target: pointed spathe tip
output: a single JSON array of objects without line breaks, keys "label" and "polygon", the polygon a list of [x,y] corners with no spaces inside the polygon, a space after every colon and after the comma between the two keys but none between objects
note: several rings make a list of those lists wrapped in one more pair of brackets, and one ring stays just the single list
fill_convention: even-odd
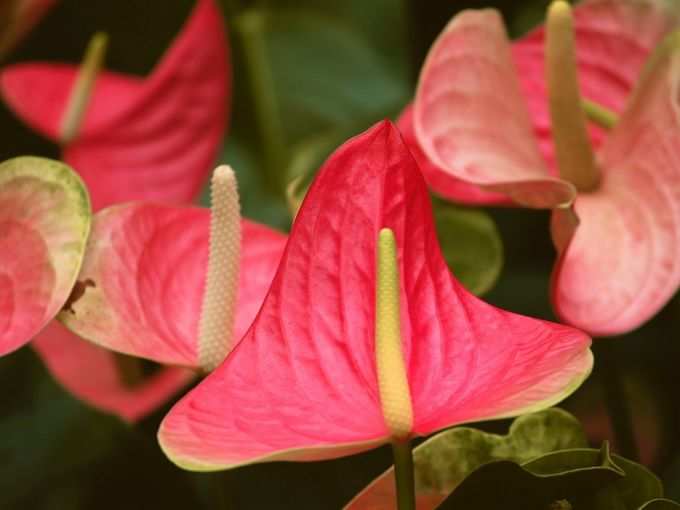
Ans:
[{"label": "pointed spathe tip", "polygon": [[393,122],[389,119],[384,119],[376,123],[373,127],[369,128],[367,132],[374,133],[372,134],[379,135],[389,136],[393,133],[399,133],[398,129]]}]

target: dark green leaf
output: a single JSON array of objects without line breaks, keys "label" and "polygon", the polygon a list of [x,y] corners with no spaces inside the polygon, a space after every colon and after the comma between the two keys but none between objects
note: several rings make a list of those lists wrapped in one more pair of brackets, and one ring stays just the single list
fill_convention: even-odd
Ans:
[{"label": "dark green leaf", "polygon": [[[579,422],[567,412],[557,408],[552,408],[544,411],[519,417],[513,423],[507,435],[502,436],[467,427],[456,427],[435,435],[414,449],[414,461],[418,510],[426,510],[434,508],[468,475],[483,464],[500,459],[512,460],[520,463],[552,451],[586,446],[587,442]],[[375,480],[347,506],[346,510],[357,510],[368,509],[375,510],[392,508],[395,500],[393,469],[390,469]]]},{"label": "dark green leaf", "polygon": [[[112,449],[120,438],[124,436],[127,427],[116,418],[104,415],[88,408],[66,393],[37,367],[37,359],[21,359],[27,355],[22,352],[20,356],[13,356],[6,361],[8,366],[22,360],[39,379],[35,381],[32,400],[0,420],[0,507],[8,508],[12,502],[23,498],[46,484],[55,483],[71,472],[86,465]],[[63,497],[71,497],[66,490]]]},{"label": "dark green leaf", "polygon": [[483,294],[492,288],[500,274],[503,263],[503,246],[494,222],[488,214],[482,211],[457,207],[439,202],[435,202],[434,211],[438,236],[444,256],[451,270],[467,289],[478,295]]},{"label": "dark green leaf", "polygon": [[572,508],[582,510],[637,510],[648,502],[662,496],[663,491],[660,481],[644,467],[615,455],[611,456],[606,442],[600,450],[586,449],[573,449],[554,452],[521,464],[509,461],[499,461],[485,464],[468,476],[449,496],[439,508],[443,510],[463,508],[473,508],[481,510],[503,508],[509,510],[545,510],[551,508]]},{"label": "dark green leaf", "polygon": [[408,99],[410,92],[406,81],[390,68],[388,63],[368,42],[361,33],[333,18],[300,10],[276,10],[267,19],[267,40],[280,111],[290,144],[328,130],[350,124],[354,124],[360,119],[365,119],[366,126],[361,126],[359,130],[384,117],[396,113]]}]

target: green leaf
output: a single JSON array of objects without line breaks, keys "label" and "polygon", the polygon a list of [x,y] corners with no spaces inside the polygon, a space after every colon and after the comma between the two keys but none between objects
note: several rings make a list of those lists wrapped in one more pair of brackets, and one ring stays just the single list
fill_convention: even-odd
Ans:
[{"label": "green leaf", "polygon": [[[514,421],[507,435],[501,436],[466,427],[457,427],[435,435],[414,449],[414,462],[418,510],[428,510],[434,508],[467,476],[483,464],[500,459],[523,462],[551,451],[587,446],[587,441],[579,422],[567,412],[557,408],[552,408],[537,413],[521,416]],[[377,510],[393,508],[395,498],[393,469],[389,469],[375,480],[349,503],[346,510]]]},{"label": "green leaf", "polygon": [[582,510],[594,508],[583,503],[599,490],[625,477],[625,473],[613,463],[606,445],[600,450],[580,449],[568,450],[552,453],[520,466],[517,462],[507,461],[495,461],[482,466],[467,477],[437,509],[444,510],[452,510],[464,508],[474,508],[478,510],[512,509],[523,510],[545,510],[551,508],[570,508],[569,504]]},{"label": "green leaf", "polygon": [[495,223],[487,213],[477,210],[461,208],[435,201],[434,210],[437,232],[444,256],[449,266],[453,272],[466,288],[475,294],[482,295],[492,288],[500,275],[503,262],[503,246]]},{"label": "green leaf", "polygon": [[[497,461],[485,464],[468,476],[446,499],[438,508],[442,510],[465,508],[488,510],[500,508],[511,510],[545,510],[551,508],[573,508],[581,510],[637,510],[653,504],[666,506],[673,503],[666,500],[655,500],[663,495],[661,483],[651,472],[642,466],[615,455],[610,455],[606,441],[600,450],[588,449],[569,449],[550,453],[521,464],[510,461]],[[503,490],[491,490],[500,486]]]},{"label": "green leaf", "polygon": [[392,70],[382,55],[375,50],[362,34],[340,20],[309,11],[281,9],[272,12],[267,23],[267,42],[281,115],[291,143],[339,126],[356,123],[358,119],[364,119],[367,126],[383,117],[397,112],[408,99],[410,93],[407,81],[399,73]]},{"label": "green leaf", "polygon": [[[287,167],[295,159],[298,148],[303,150],[318,137],[335,137],[339,131],[346,135],[333,149],[350,136],[357,134],[377,121],[397,114],[412,94],[406,73],[376,48],[364,34],[353,26],[351,17],[326,13],[308,6],[304,8],[286,8],[276,7],[254,8],[236,18],[234,33],[239,35],[235,42],[235,76],[243,77],[236,82],[233,129],[230,135],[238,137],[243,145],[255,156],[255,171],[266,176],[264,183],[275,192],[280,192],[283,185],[295,176]],[[245,84],[253,90],[244,89]]]},{"label": "green leaf", "polygon": [[276,5],[291,8],[303,9],[309,13],[322,14],[327,17],[332,17],[334,21],[351,27],[353,31],[357,32],[390,63],[391,68],[406,75],[410,56],[407,37],[408,5],[402,0],[372,0],[370,9],[366,8],[365,0],[325,0],[321,3],[317,0],[277,0]]}]

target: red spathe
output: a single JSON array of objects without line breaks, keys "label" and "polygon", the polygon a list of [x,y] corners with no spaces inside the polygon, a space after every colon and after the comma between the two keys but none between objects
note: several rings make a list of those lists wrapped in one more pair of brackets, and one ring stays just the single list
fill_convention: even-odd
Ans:
[{"label": "red spathe", "polygon": [[389,440],[379,401],[374,344],[376,238],[381,227],[391,228],[396,235],[401,281],[402,339],[414,412],[414,434],[423,435],[458,423],[509,416],[555,403],[571,391],[588,375],[592,362],[588,336],[572,328],[524,317],[494,308],[469,294],[453,277],[441,255],[434,227],[427,188],[416,164],[394,126],[385,121],[339,147],[317,175],[298,214],[278,270],[259,314],[243,339],[222,364],[173,408],[160,427],[159,438],[165,453],[180,466],[201,470],[219,469],[266,460],[310,460],[335,457],[371,448]]}]

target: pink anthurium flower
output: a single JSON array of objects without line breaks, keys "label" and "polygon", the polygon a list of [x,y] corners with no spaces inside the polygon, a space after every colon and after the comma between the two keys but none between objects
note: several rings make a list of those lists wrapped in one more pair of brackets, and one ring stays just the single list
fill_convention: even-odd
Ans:
[{"label": "pink anthurium flower", "polygon": [[[497,11],[465,11],[454,18],[433,45],[422,71],[414,105],[405,112],[400,124],[427,172],[433,189],[449,198],[470,203],[513,203],[530,207],[553,208],[552,234],[559,256],[553,276],[552,299],[557,313],[564,321],[597,335],[615,335],[634,329],[653,316],[670,299],[680,282],[680,209],[676,195],[680,189],[680,163],[675,156],[680,147],[680,118],[678,114],[678,37],[671,36],[641,74],[644,61],[679,22],[680,12],[656,0],[585,0],[572,12],[567,2],[554,1],[549,11],[547,30],[538,29],[511,47]],[[586,125],[586,114],[599,125]]]},{"label": "pink anthurium flower", "polygon": [[569,327],[537,320],[496,309],[468,293],[450,273],[438,246],[427,188],[415,162],[394,126],[386,120],[340,147],[318,173],[298,213],[276,275],[255,321],[225,361],[171,410],[162,423],[158,436],[163,450],[178,465],[193,470],[216,470],[270,460],[311,460],[331,458],[362,451],[393,440],[400,441],[459,423],[510,416],[552,405],[573,391],[590,372],[592,361],[589,336]]},{"label": "pink anthurium flower", "polygon": [[240,218],[234,177],[229,167],[219,167],[213,179],[213,211],[198,207],[162,205],[150,202],[133,202],[107,208],[96,214],[85,260],[78,278],[88,286],[59,316],[60,320],[75,333],[105,348],[166,364],[210,371],[224,358],[231,347],[231,339],[243,336],[259,309],[270,284],[284,248],[286,236],[265,226]]},{"label": "pink anthurium flower", "polygon": [[[79,398],[102,410],[115,413],[125,420],[134,421],[153,411],[197,375],[198,370],[211,371],[232,347],[224,333],[233,329],[234,336],[242,337],[262,302],[285,245],[285,236],[264,226],[240,218],[235,182],[230,169],[217,170],[214,182],[212,223],[208,209],[188,206],[180,207],[148,202],[132,202],[106,208],[95,215],[87,252],[75,291],[59,317],[77,336],[56,321],[35,339],[32,345],[61,384]],[[120,356],[111,351],[145,358],[167,365],[149,377],[125,378]],[[226,292],[210,293],[212,280],[224,285]],[[227,190],[218,177],[227,175]],[[209,244],[213,253],[211,267],[208,262]],[[218,341],[210,330],[219,329]],[[199,316],[209,323],[199,325]],[[84,371],[83,365],[97,369]]]},{"label": "pink anthurium flower", "polygon": [[[78,170],[91,192],[94,209],[133,199],[152,199],[188,202],[197,196],[211,169],[224,136],[230,91],[227,43],[221,13],[213,0],[199,0],[181,32],[151,75],[144,79],[112,72],[97,74],[106,42],[100,37],[95,38],[82,68],[66,64],[24,63],[4,68],[0,75],[0,89],[4,98],[17,115],[47,137],[62,144],[64,160]],[[88,104],[89,88],[92,93]]]},{"label": "pink anthurium flower", "polygon": [[[47,64],[21,64],[5,68],[0,74],[0,88],[6,100],[16,113],[39,131],[62,144],[64,159],[76,167],[89,187],[95,209],[114,203],[140,198],[187,202],[197,196],[219,148],[225,128],[230,90],[227,46],[221,13],[213,0],[199,0],[183,30],[151,75],[145,79],[113,73],[98,74],[106,43],[104,36],[95,36],[80,70],[74,66]],[[100,409],[114,413],[129,421],[137,420],[164,402],[195,376],[195,372],[177,367],[165,367],[156,374],[133,381],[121,377],[119,357],[112,352],[86,342],[57,323],[53,323],[34,339],[32,345],[61,384],[79,398]],[[91,290],[87,281],[79,281],[75,288],[71,300]]]},{"label": "pink anthurium flower", "polygon": [[46,159],[33,157],[20,157],[0,163],[0,355],[6,354],[24,345],[55,316],[69,296],[83,259],[91,218],[89,198],[82,182],[74,172],[64,164]]},{"label": "pink anthurium flower", "polygon": [[0,57],[3,56],[14,47],[21,38],[37,23],[56,2],[56,0],[4,0],[0,6]]}]

